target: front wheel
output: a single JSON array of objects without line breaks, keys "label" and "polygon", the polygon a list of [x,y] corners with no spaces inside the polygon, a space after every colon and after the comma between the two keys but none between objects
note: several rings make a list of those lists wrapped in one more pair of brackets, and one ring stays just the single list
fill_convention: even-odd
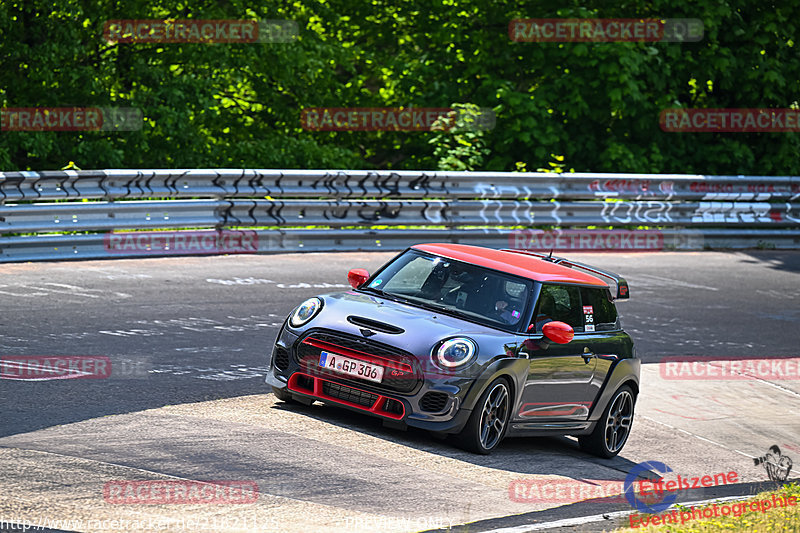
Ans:
[{"label": "front wheel", "polygon": [[634,414],[635,397],[631,387],[623,386],[616,392],[591,434],[579,437],[579,444],[583,450],[603,458],[611,458],[617,455],[625,444],[630,433]]},{"label": "front wheel", "polygon": [[472,452],[486,455],[492,452],[499,444],[505,434],[511,411],[511,395],[508,383],[505,379],[499,378],[491,383],[481,396],[470,416],[464,428],[455,438],[456,444],[465,449]]}]

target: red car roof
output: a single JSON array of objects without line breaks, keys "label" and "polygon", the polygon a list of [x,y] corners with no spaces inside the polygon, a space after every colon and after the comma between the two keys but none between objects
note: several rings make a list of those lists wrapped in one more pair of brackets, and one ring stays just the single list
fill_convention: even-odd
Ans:
[{"label": "red car roof", "polygon": [[467,245],[440,243],[417,244],[411,248],[453,259],[543,282],[570,283],[608,287],[607,283],[598,278],[587,273],[549,262],[533,256],[517,253]]}]

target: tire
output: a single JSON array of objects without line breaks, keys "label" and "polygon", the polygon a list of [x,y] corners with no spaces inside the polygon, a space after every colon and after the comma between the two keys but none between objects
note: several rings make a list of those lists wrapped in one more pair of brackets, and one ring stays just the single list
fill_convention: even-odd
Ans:
[{"label": "tire", "polygon": [[508,381],[502,378],[498,378],[489,385],[478,400],[464,428],[454,439],[456,445],[468,451],[479,454],[488,455],[499,445],[505,435],[510,418],[512,405],[511,389]]},{"label": "tire", "polygon": [[623,448],[630,434],[633,420],[636,397],[631,388],[626,385],[617,390],[609,403],[591,434],[579,437],[580,448],[587,452],[602,458],[611,458],[617,455]]}]

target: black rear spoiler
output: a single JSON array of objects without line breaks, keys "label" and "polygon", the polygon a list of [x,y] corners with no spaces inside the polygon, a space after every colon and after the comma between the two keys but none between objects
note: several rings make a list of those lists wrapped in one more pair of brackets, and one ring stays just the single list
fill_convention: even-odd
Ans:
[{"label": "black rear spoiler", "polygon": [[612,280],[616,285],[616,294],[615,299],[629,299],[629,287],[627,281],[617,274],[594,267],[560,257],[556,257],[544,253],[525,250],[509,249],[505,249],[500,251],[502,251],[534,256],[549,262],[571,268],[575,268]]}]

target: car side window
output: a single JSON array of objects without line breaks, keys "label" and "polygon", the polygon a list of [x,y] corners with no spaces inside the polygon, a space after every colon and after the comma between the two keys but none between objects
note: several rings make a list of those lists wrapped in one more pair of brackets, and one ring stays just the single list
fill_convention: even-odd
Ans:
[{"label": "car side window", "polygon": [[606,331],[616,329],[618,316],[616,308],[607,289],[600,289],[582,288],[581,290],[583,303],[582,308],[586,325],[586,331]]},{"label": "car side window", "polygon": [[575,331],[583,331],[584,327],[581,304],[580,288],[576,287],[557,285],[550,285],[544,284],[541,290],[534,315],[535,331],[541,334],[543,325],[552,321],[560,321],[572,326]]}]

